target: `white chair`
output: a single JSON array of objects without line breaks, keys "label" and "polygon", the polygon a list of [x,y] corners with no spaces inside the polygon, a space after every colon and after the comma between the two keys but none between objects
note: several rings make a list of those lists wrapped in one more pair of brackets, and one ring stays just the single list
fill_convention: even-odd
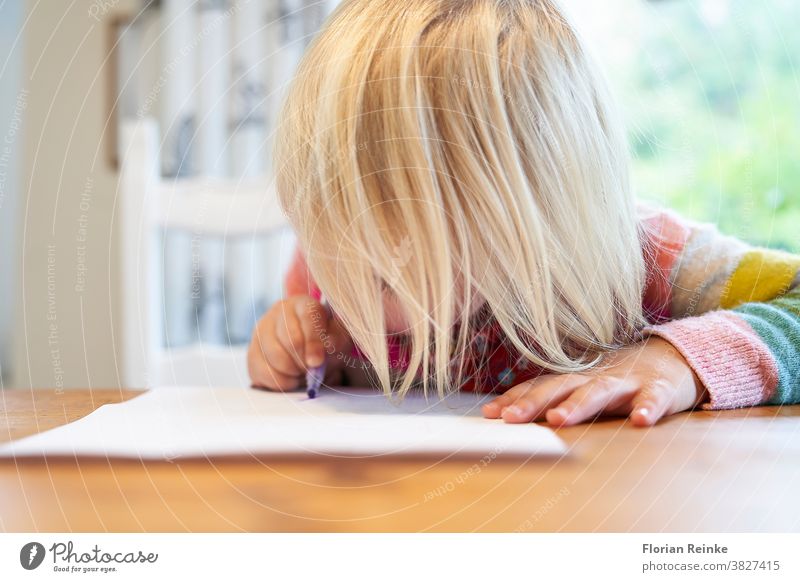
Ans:
[{"label": "white chair", "polygon": [[[254,237],[273,234],[289,228],[277,202],[271,181],[267,178],[252,181],[196,179],[161,180],[159,173],[159,143],[157,123],[152,119],[144,118],[123,122],[120,134],[121,165],[119,219],[121,233],[122,317],[122,382],[125,387],[135,388],[171,385],[191,385],[240,387],[249,385],[246,363],[246,346],[218,346],[199,344],[173,349],[163,348],[163,281],[158,251],[161,231],[173,229],[188,230],[199,235],[240,236]],[[275,277],[282,278],[283,272],[275,267]]]}]

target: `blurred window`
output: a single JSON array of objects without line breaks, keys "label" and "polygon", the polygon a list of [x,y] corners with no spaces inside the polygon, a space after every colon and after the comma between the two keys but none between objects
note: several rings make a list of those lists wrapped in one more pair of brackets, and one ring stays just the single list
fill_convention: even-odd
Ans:
[{"label": "blurred window", "polygon": [[605,68],[628,124],[633,161],[634,186],[639,196],[673,208],[691,218],[714,222],[725,232],[757,244],[800,252],[800,36],[796,32],[800,19],[800,2],[795,0],[562,0]]}]

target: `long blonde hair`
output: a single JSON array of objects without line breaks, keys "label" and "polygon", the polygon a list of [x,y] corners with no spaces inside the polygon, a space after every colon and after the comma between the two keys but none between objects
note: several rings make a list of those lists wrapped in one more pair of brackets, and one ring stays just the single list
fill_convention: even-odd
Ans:
[{"label": "long blonde hair", "polygon": [[[313,277],[372,366],[382,389],[404,395],[420,369],[425,390],[433,381],[440,394],[461,384],[463,368],[449,369],[467,347],[471,331],[464,312],[482,299],[512,345],[524,359],[553,372],[578,372],[598,363],[603,352],[630,342],[642,323],[643,262],[633,199],[630,193],[626,140],[604,80],[571,26],[553,0],[344,0],[306,52],[288,94],[277,131],[274,164],[280,202],[295,229]],[[408,320],[408,371],[397,378],[390,373],[382,297],[388,290]]]}]

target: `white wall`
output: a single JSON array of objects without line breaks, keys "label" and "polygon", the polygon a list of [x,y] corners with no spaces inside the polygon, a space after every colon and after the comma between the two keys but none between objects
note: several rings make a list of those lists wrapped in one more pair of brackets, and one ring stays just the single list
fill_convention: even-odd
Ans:
[{"label": "white wall", "polygon": [[23,0],[7,0],[0,4],[0,250],[0,271],[3,275],[0,279],[0,387],[7,382],[12,368],[12,344],[15,306],[13,300],[16,287],[15,273],[17,266],[16,254],[17,216],[20,197],[20,164],[23,153],[23,142],[22,135],[27,97],[21,90],[20,80],[22,61],[22,43],[17,32],[22,21]]},{"label": "white wall", "polygon": [[73,3],[28,1],[24,2],[24,58],[22,87],[27,89],[20,202],[17,223],[21,270],[13,279],[17,285],[12,386],[21,387],[53,388],[84,387],[111,387],[119,385],[115,354],[115,340],[118,344],[119,304],[116,232],[112,218],[118,175],[108,165],[103,137],[108,110],[105,60],[107,52],[107,23],[111,11],[131,6],[132,2],[78,0]]}]

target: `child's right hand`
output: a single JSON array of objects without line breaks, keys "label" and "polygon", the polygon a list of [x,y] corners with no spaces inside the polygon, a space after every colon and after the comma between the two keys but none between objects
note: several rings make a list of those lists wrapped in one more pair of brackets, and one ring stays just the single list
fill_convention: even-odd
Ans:
[{"label": "child's right hand", "polygon": [[[352,341],[337,320],[333,319],[329,321],[324,307],[311,296],[294,296],[275,303],[256,325],[248,351],[248,370],[253,386],[283,391],[299,388],[305,384],[305,375],[309,367],[320,366],[328,353],[347,350]],[[329,364],[326,376],[336,372]]]}]

